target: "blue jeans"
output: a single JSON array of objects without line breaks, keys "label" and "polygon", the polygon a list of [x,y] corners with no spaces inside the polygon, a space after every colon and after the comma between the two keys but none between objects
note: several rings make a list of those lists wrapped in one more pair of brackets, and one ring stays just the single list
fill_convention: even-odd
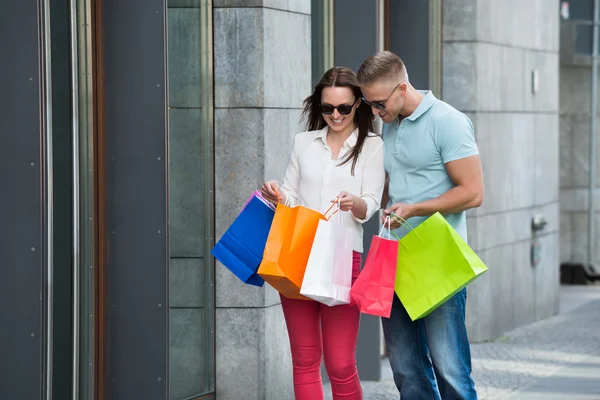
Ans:
[{"label": "blue jeans", "polygon": [[429,315],[416,321],[411,320],[399,299],[395,296],[390,318],[381,318],[391,366],[393,371],[395,383],[403,400],[476,400],[477,396],[471,374],[471,357],[465,322],[466,288],[453,297]]}]

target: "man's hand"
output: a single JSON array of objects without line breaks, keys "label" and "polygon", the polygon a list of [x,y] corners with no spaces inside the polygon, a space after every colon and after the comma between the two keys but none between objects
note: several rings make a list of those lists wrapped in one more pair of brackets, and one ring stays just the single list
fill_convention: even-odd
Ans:
[{"label": "man's hand", "polygon": [[[382,222],[385,222],[385,219],[393,213],[393,214],[397,216],[402,220],[406,220],[414,216],[414,206],[409,204],[397,203],[392,205],[388,208],[384,210],[384,214],[382,217]],[[400,227],[401,223],[392,217],[391,222],[391,229],[396,229]]]}]

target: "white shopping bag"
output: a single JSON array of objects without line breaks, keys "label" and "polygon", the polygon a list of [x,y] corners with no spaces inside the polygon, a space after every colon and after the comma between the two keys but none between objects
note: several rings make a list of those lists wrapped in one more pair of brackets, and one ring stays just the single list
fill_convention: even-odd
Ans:
[{"label": "white shopping bag", "polygon": [[343,225],[344,215],[339,211],[328,220],[320,220],[318,226],[305,272],[300,293],[307,297],[329,306],[341,305],[350,303],[350,290],[352,282],[352,256],[354,235],[351,228]]}]

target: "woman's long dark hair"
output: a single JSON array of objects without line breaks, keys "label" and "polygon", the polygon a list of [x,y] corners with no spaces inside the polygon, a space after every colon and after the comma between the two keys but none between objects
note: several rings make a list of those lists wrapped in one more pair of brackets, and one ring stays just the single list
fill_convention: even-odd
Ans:
[{"label": "woman's long dark hair", "polygon": [[[356,99],[360,99],[363,96],[355,74],[351,69],[344,67],[334,67],[327,71],[316,86],[312,94],[304,100],[304,109],[302,113],[302,120],[306,122],[306,130],[311,131],[323,129],[327,124],[322,115],[320,108],[322,92],[325,87],[347,87],[352,91]],[[358,129],[358,135],[356,144],[352,150],[344,159],[340,165],[342,165],[352,160],[351,174],[354,175],[355,167],[365,141],[370,132],[373,132],[373,115],[369,106],[365,103],[361,101],[354,114],[354,121]]]}]

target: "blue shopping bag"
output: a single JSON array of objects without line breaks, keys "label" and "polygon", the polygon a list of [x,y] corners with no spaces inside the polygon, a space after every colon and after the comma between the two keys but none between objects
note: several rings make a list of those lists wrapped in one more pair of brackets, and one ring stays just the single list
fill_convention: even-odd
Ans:
[{"label": "blue shopping bag", "polygon": [[274,210],[258,197],[254,195],[211,251],[210,253],[243,282],[249,284],[263,287],[264,281],[256,272],[262,260],[266,242],[274,216]]}]

